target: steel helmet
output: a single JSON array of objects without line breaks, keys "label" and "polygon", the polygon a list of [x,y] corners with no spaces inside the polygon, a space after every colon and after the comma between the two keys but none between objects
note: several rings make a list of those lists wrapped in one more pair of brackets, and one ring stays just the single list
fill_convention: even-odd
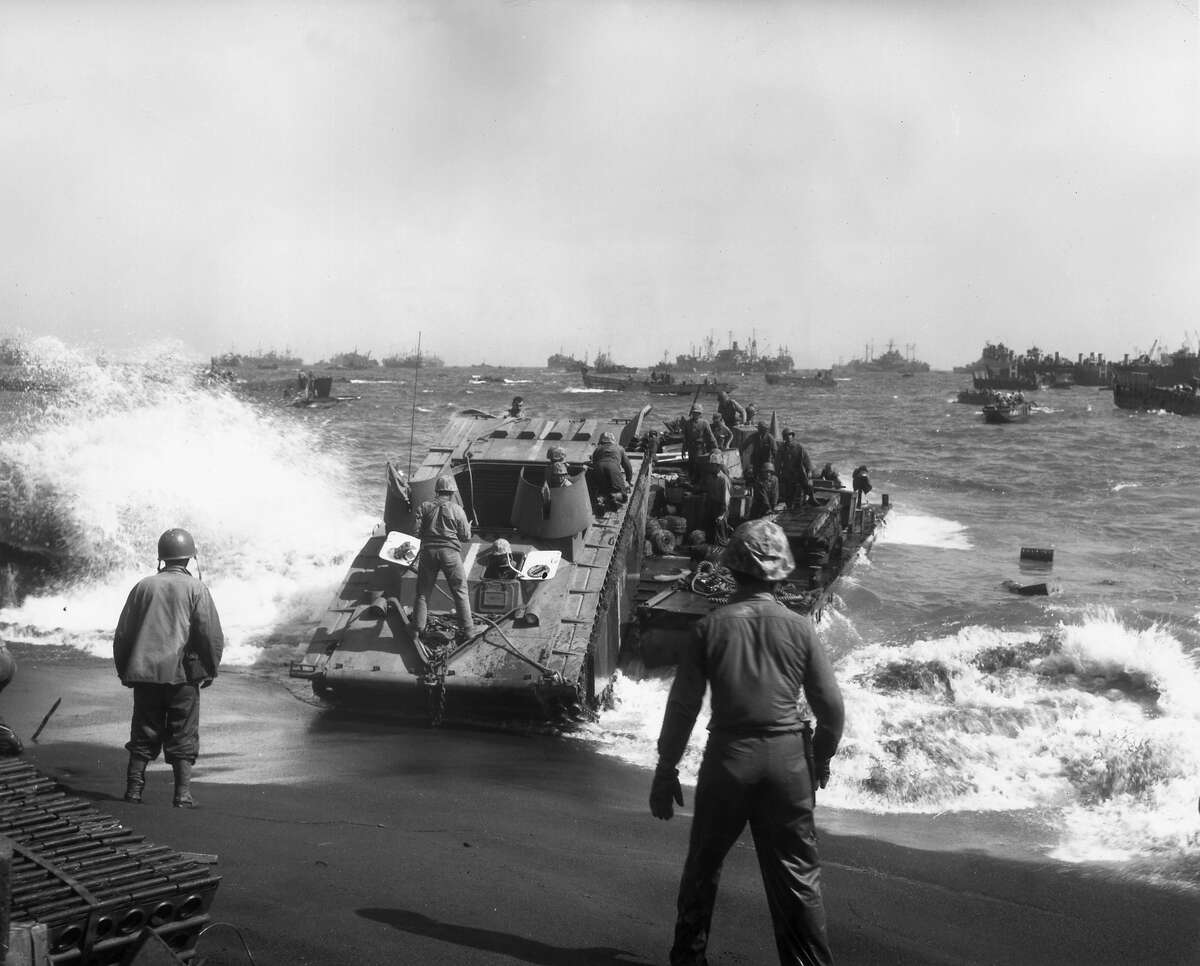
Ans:
[{"label": "steel helmet", "polygon": [[552,462],[565,461],[566,457],[565,450],[559,446],[551,446],[547,452],[547,459]]},{"label": "steel helmet", "polygon": [[507,539],[499,538],[493,542],[491,550],[492,554],[498,556],[503,555],[507,556],[512,554],[512,548],[510,543]]},{"label": "steel helmet", "polygon": [[600,433],[599,443],[603,444],[608,443],[615,443],[615,437],[613,433],[608,431]]},{"label": "steel helmet", "polygon": [[163,532],[158,541],[157,553],[159,560],[169,560],[186,559],[196,555],[196,549],[194,539],[188,531],[181,528],[172,528]]},{"label": "steel helmet", "polygon": [[435,488],[435,493],[453,493],[457,491],[452,477],[448,475],[442,475],[437,478]]},{"label": "steel helmet", "polygon": [[764,581],[778,581],[786,579],[795,568],[795,562],[784,531],[775,522],[758,519],[742,524],[736,529],[722,555],[721,562],[732,571]]},{"label": "steel helmet", "polygon": [[691,407],[690,412],[696,414],[702,414],[704,410],[702,405],[698,403],[694,403]]}]

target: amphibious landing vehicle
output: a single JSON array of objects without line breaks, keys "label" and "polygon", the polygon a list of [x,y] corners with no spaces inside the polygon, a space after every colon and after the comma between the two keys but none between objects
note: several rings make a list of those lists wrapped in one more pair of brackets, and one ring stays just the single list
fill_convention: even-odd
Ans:
[{"label": "amphibious landing vehicle", "polygon": [[[865,466],[855,470],[853,488],[844,488],[839,481],[813,479],[814,501],[795,500],[789,505],[780,505],[768,516],[783,528],[796,561],[796,570],[776,589],[777,600],[796,612],[818,619],[832,596],[836,580],[851,567],[859,554],[869,551],[891,508],[890,497],[884,493],[880,503],[867,502],[870,486]],[[720,554],[703,547],[686,549],[687,556],[648,555],[643,562],[637,593],[636,621],[625,645],[627,658],[635,657],[647,669],[677,664],[679,650],[691,640],[695,623],[728,600],[737,588],[732,576],[714,561]],[[731,523],[739,523],[745,504],[744,487],[735,481]],[[685,509],[698,497],[684,489],[679,495],[679,505]],[[649,526],[653,532],[656,519],[652,516]]]},{"label": "amphibious landing vehicle", "polygon": [[[312,638],[305,658],[292,665],[291,676],[311,679],[314,692],[334,702],[366,703],[376,698],[391,710],[430,718],[531,717],[547,719],[584,715],[601,704],[616,672],[623,627],[633,620],[634,597],[643,550],[652,460],[631,452],[635,473],[632,489],[621,502],[593,503],[584,467],[602,432],[609,431],[627,447],[640,433],[643,414],[628,420],[511,418],[472,412],[455,415],[409,480],[391,465],[383,520],[360,550]],[[467,635],[456,634],[449,591],[441,576],[429,604],[431,617],[423,637],[411,623],[416,588],[417,508],[432,497],[439,476],[451,476],[474,533],[463,551],[473,617],[481,623]],[[551,487],[549,447],[563,449],[571,485]]]},{"label": "amphibious landing vehicle", "polygon": [[[728,598],[733,582],[719,564],[705,484],[687,471],[678,452],[659,447],[664,435],[648,426],[648,405],[630,419],[554,419],[498,417],[469,409],[454,417],[409,479],[390,463],[384,518],[358,552],[291,676],[310,680],[315,693],[334,704],[377,708],[434,722],[532,719],[561,722],[594,716],[609,695],[618,667],[670,665],[696,621]],[[816,503],[777,507],[773,514],[791,541],[798,568],[778,592],[781,602],[801,612],[818,615],[840,574],[873,540],[891,504],[868,504],[866,467],[858,468],[852,489],[836,481],[814,481]],[[440,576],[430,602],[430,618],[422,635],[413,625],[419,529],[414,515],[443,475],[451,478],[474,531],[463,553],[475,629],[464,634],[456,625],[450,591]],[[635,475],[628,493],[601,500],[593,495],[586,467],[601,433],[610,431],[628,452]],[[732,444],[718,458],[732,479],[729,523],[736,526],[750,507],[741,447],[748,430],[739,426]],[[571,485],[552,487],[548,450],[562,448]]]}]

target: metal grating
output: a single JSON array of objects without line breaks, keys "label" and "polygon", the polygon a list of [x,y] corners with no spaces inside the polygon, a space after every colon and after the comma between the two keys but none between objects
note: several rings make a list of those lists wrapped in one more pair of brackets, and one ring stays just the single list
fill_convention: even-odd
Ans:
[{"label": "metal grating", "polygon": [[50,963],[86,966],[116,966],[146,927],[152,928],[185,962],[192,958],[200,929],[210,921],[209,911],[221,878],[207,865],[164,847],[152,845],[114,818],[74,797],[27,762],[0,760],[0,834],[12,843],[11,888],[11,923],[43,923],[47,929]]}]

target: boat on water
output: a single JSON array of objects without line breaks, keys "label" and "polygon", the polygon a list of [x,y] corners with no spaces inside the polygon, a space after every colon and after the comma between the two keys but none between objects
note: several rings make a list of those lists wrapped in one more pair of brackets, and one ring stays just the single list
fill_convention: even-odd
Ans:
[{"label": "boat on water", "polygon": [[985,388],[981,389],[972,387],[959,390],[956,397],[957,403],[970,404],[983,404],[989,402],[992,396],[993,390]]},{"label": "boat on water", "polygon": [[439,368],[444,366],[443,360],[438,356],[428,353],[414,351],[412,352],[395,354],[384,357],[381,362],[382,366],[386,368]]},{"label": "boat on water", "polygon": [[[511,418],[468,409],[454,416],[409,478],[390,463],[383,516],[356,554],[291,676],[309,680],[315,694],[330,703],[443,722],[529,719],[565,723],[593,717],[608,698],[621,662],[654,666],[671,662],[690,625],[725,600],[729,574],[694,558],[699,548],[684,536],[702,529],[706,515],[705,492],[684,473],[680,452],[660,449],[661,434],[649,426],[648,405],[631,418],[584,419]],[[777,507],[776,518],[790,536],[798,568],[780,590],[780,601],[804,613],[818,613],[838,576],[872,540],[890,505],[868,505],[862,487],[847,490],[838,483],[815,483],[816,505]],[[463,556],[476,630],[458,633],[448,588],[440,576],[430,603],[430,619],[422,635],[413,626],[418,545],[416,511],[446,475],[474,526]],[[626,499],[599,501],[592,496],[585,466],[604,431],[612,432],[627,450],[635,471]],[[730,523],[745,517],[749,499],[736,444],[719,456],[733,477]],[[563,448],[570,486],[549,487],[549,447]]]},{"label": "boat on water", "polygon": [[[432,720],[527,717],[548,720],[569,719],[594,712],[607,695],[617,668],[623,626],[633,620],[633,593],[642,557],[653,460],[631,452],[637,474],[627,501],[596,512],[583,469],[602,432],[611,431],[628,449],[639,435],[646,409],[634,419],[562,419],[495,417],[473,411],[454,416],[408,480],[391,465],[383,518],[363,544],[310,640],[306,655],[291,667],[291,676],[310,679],[315,693],[335,703],[381,704],[392,711]],[[448,475],[473,524],[473,537],[463,549],[473,615],[483,625],[464,641],[454,637],[449,591],[442,576],[432,597],[426,634],[418,635],[411,619],[416,596],[417,509],[434,495],[435,482]],[[565,450],[571,486],[549,487],[547,452],[552,445]],[[508,541],[511,559],[497,552],[497,540]]]},{"label": "boat on water", "polygon": [[1129,410],[1150,411],[1160,411],[1189,416],[1200,416],[1200,379],[1194,378],[1190,381],[1172,386],[1155,385],[1149,373],[1135,372],[1123,372],[1115,378],[1112,385],[1113,401],[1118,408]]},{"label": "boat on water", "polygon": [[904,354],[895,348],[894,341],[889,341],[887,349],[882,355],[875,356],[872,344],[867,346],[863,358],[853,360],[848,364],[834,367],[834,370],[844,375],[849,375],[873,373],[911,374],[928,372],[930,368],[928,363],[915,359],[915,345],[906,345]]},{"label": "boat on water", "polygon": [[[863,466],[854,472],[854,486],[846,488],[838,481],[813,480],[815,503],[780,504],[769,516],[785,530],[797,568],[776,590],[776,598],[788,608],[817,619],[830,600],[839,577],[852,567],[859,554],[868,552],[892,507],[887,493],[878,504],[867,501],[870,484]],[[648,669],[676,664],[680,650],[692,637],[695,623],[727,600],[737,587],[731,575],[710,558],[696,563],[694,546],[683,556],[668,554],[649,556],[643,561],[637,589],[637,623],[626,651]],[[688,528],[693,528],[702,517],[703,498],[681,478],[674,493],[666,487],[667,506],[676,508]],[[733,492],[735,508],[731,510],[731,523],[736,523],[745,510],[735,505],[748,497],[736,450],[725,453],[735,455]],[[655,519],[651,517],[647,532],[653,532]],[[681,518],[666,516],[665,521]]]},{"label": "boat on water", "polygon": [[769,370],[764,372],[764,379],[767,384],[791,386],[828,388],[832,389],[837,387],[837,382],[829,370],[819,370],[811,372],[791,371],[775,371]]},{"label": "boat on water", "polygon": [[547,369],[554,370],[577,371],[586,364],[586,362],[564,353],[560,351],[551,355],[547,359]]},{"label": "boat on water", "polygon": [[645,373],[638,371],[623,373],[598,373],[585,366],[580,371],[585,388],[637,392],[654,395],[708,395],[724,391],[729,392],[737,389],[737,383],[713,379],[707,376],[690,376],[680,377],[671,372],[655,370]]},{"label": "boat on water", "polygon": [[1023,422],[1028,420],[1031,412],[1031,404],[1025,400],[1022,392],[994,392],[991,399],[982,406],[982,414],[985,422],[994,424]]}]

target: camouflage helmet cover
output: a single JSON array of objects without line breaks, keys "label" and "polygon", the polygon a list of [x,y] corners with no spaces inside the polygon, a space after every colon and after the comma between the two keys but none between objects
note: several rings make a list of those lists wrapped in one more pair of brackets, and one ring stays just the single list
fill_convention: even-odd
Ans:
[{"label": "camouflage helmet cover", "polygon": [[721,562],[731,570],[763,581],[778,581],[786,579],[795,568],[795,562],[784,531],[774,522],[758,519],[740,525],[734,533],[722,556]]},{"label": "camouflage helmet cover", "polygon": [[613,433],[608,431],[600,433],[599,442],[601,444],[610,443],[615,443],[615,437]]}]

